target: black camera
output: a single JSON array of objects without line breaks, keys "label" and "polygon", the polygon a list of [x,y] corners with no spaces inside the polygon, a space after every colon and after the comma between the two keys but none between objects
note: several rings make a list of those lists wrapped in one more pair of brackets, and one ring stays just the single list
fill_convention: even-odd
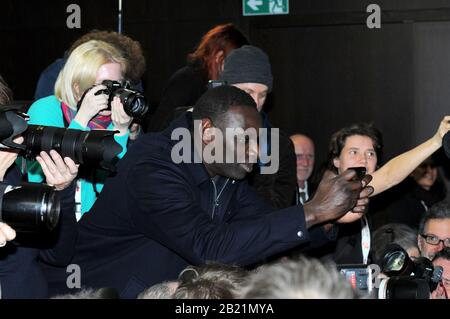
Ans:
[{"label": "black camera", "polygon": [[380,263],[381,270],[388,278],[381,280],[378,289],[378,299],[429,299],[431,292],[435,290],[442,277],[443,269],[441,266],[434,267],[431,261],[424,257],[420,257],[413,260],[409,258],[408,254],[403,248],[396,244],[390,244],[386,249]]},{"label": "black camera", "polygon": [[[87,164],[93,167],[99,167],[110,170],[114,170],[118,154],[122,151],[122,147],[114,140],[114,131],[102,130],[96,130],[86,131],[48,126],[30,125],[26,124],[27,115],[18,111],[18,107],[9,105],[0,109],[0,143],[5,147],[19,149],[22,155],[27,158],[34,158],[42,151],[56,150],[63,157],[69,157],[76,163],[83,164]],[[21,134],[24,138],[23,144],[15,144],[12,139]]]},{"label": "black camera", "polygon": [[108,101],[108,109],[111,109],[111,103],[114,97],[119,97],[124,107],[125,113],[132,117],[137,118],[143,117],[147,113],[149,108],[145,98],[140,92],[131,89],[128,84],[123,85],[119,82],[110,80],[105,80],[101,83],[107,88],[96,92],[95,95],[105,94],[109,96]]},{"label": "black camera", "polygon": [[360,180],[360,181],[365,177],[366,173],[366,168],[364,167],[352,167],[348,169],[351,169],[355,171],[356,171],[356,175],[355,180]]},{"label": "black camera", "polygon": [[60,203],[58,193],[51,187],[43,184],[31,183],[24,183],[19,186],[12,186],[4,183],[0,183],[0,221],[5,222],[19,232],[22,231],[50,231],[58,224],[60,213]]}]

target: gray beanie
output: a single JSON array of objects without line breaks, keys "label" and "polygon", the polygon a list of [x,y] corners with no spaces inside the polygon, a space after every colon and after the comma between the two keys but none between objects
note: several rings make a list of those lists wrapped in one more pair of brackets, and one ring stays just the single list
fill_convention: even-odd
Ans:
[{"label": "gray beanie", "polygon": [[219,76],[219,80],[225,81],[229,84],[248,83],[260,83],[268,86],[270,92],[272,89],[273,77],[271,71],[271,66],[267,54],[257,47],[250,45],[245,45],[232,51],[224,60],[224,69]]}]

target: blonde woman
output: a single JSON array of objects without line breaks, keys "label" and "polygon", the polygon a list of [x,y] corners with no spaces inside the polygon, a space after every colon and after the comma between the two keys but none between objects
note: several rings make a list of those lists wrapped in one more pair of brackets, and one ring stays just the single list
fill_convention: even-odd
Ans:
[{"label": "blonde woman", "polygon": [[[100,129],[119,130],[114,139],[124,148],[119,158],[123,157],[126,151],[126,147],[129,136],[129,126],[132,120],[125,112],[119,98],[115,97],[111,104],[111,110],[107,110],[108,96],[104,94],[95,95],[96,91],[107,88],[100,84],[105,80],[121,81],[126,71],[126,61],[120,52],[108,43],[101,41],[91,40],[80,45],[72,51],[64,67],[59,74],[55,86],[55,94],[38,100],[31,106],[28,113],[30,117],[29,124],[63,127],[82,130]],[[96,195],[101,191],[106,172],[101,170],[96,170],[79,177],[75,197],[77,208],[77,218],[89,211],[96,199]],[[31,164],[28,170],[29,180],[33,182],[42,182],[44,175],[39,165]],[[83,94],[88,90],[83,99],[81,105],[77,106]]]}]

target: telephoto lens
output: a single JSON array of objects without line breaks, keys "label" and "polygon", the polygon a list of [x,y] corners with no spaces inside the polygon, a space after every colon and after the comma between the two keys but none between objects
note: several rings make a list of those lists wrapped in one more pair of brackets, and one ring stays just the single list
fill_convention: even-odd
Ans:
[{"label": "telephoto lens", "polygon": [[51,187],[43,184],[31,183],[25,183],[19,186],[12,186],[4,183],[0,183],[0,221],[4,222],[18,231],[30,231],[34,232],[49,231],[55,228],[58,223],[60,214],[60,203],[58,193]]},{"label": "telephoto lens", "polygon": [[48,152],[52,149],[56,151],[63,157],[68,157],[78,164],[85,164],[94,167],[99,167],[113,171],[115,170],[115,164],[118,159],[117,156],[122,151],[122,147],[114,139],[114,133],[117,131],[99,130],[83,131],[79,130],[53,127],[49,126],[29,125],[27,130],[23,133],[24,139],[23,145],[25,146],[25,156],[29,158],[34,158],[42,151]]}]

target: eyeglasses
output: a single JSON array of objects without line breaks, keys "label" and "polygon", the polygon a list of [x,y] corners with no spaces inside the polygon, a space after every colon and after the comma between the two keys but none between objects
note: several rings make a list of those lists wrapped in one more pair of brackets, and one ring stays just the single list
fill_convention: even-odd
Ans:
[{"label": "eyeglasses", "polygon": [[421,237],[424,238],[427,243],[431,245],[438,245],[441,241],[445,247],[450,248],[450,238],[442,239],[438,238],[438,237],[433,235],[421,234]]}]

